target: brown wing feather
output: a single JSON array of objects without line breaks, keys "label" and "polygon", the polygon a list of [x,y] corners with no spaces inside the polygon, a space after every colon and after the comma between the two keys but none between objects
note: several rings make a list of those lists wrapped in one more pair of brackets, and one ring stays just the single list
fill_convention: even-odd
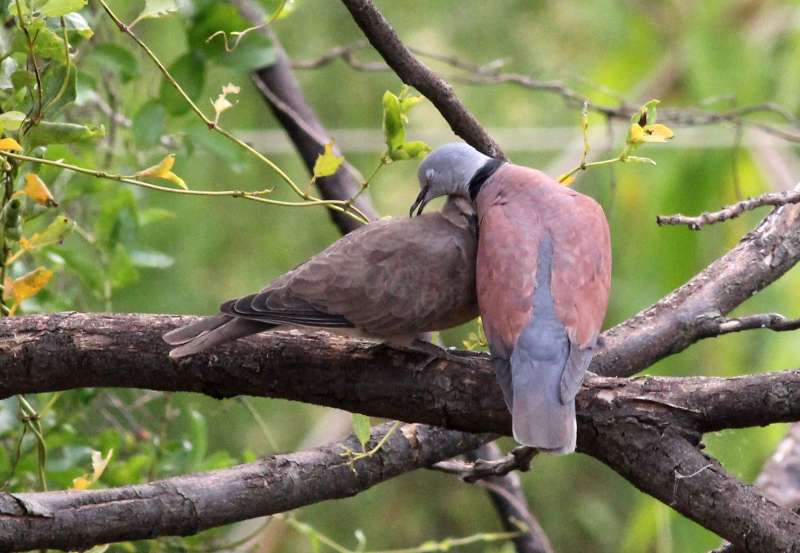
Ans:
[{"label": "brown wing feather", "polygon": [[378,336],[390,336],[442,329],[465,322],[477,316],[474,279],[476,239],[463,218],[463,228],[455,225],[439,213],[429,213],[413,219],[397,219],[378,221],[348,235],[302,265],[280,278],[263,291],[261,303],[257,301],[253,308],[268,311],[290,310],[303,306],[320,312],[342,317],[356,326]]}]

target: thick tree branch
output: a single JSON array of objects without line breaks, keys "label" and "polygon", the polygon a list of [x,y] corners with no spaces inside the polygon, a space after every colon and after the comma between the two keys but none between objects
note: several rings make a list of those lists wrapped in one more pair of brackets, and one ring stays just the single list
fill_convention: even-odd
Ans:
[{"label": "thick tree branch", "polygon": [[713,212],[705,212],[697,216],[686,216],[681,214],[671,215],[662,215],[657,217],[657,225],[686,225],[692,230],[700,230],[703,226],[734,219],[746,212],[765,206],[771,206],[775,207],[800,202],[800,187],[780,192],[770,192],[735,203]]},{"label": "thick tree branch", "polygon": [[[420,352],[396,350],[382,344],[338,338],[324,333],[272,332],[254,336],[177,363],[170,361],[160,337],[166,330],[191,321],[192,317],[68,313],[8,318],[0,322],[0,399],[23,393],[36,393],[87,387],[119,387],[203,393],[217,398],[244,394],[304,401],[379,416],[436,425],[464,431],[510,434],[510,418],[495,381],[492,365],[485,355],[450,355],[437,359]],[[591,421],[598,417],[657,417],[664,422],[704,431],[800,420],[800,372],[791,371],[733,378],[646,378],[631,380],[598,377],[590,378],[577,401],[582,430],[591,428]]]},{"label": "thick tree branch", "polygon": [[[491,363],[482,355],[452,355],[437,359],[418,352],[394,350],[386,346],[316,334],[274,332],[252,337],[175,364],[169,360],[159,335],[189,318],[160,316],[60,314],[10,318],[0,323],[0,397],[88,386],[117,386],[206,393],[217,397],[244,394],[294,399],[387,417],[475,432],[510,433],[510,419],[494,379]],[[599,377],[590,378],[578,397],[579,449],[602,460],[642,489],[667,502],[673,501],[673,488],[685,484],[684,477],[699,469],[699,452],[689,455],[689,441],[697,442],[701,432],[800,419],[800,370],[735,378],[643,378],[631,380]],[[746,508],[753,522],[744,526],[733,522],[741,514],[720,495],[712,503],[683,500],[675,502],[681,512],[732,541],[741,543],[760,535],[752,551],[773,551],[761,545],[778,543],[779,533],[793,531],[794,515],[761,498],[756,492],[715,469],[712,483]],[[681,440],[653,449],[668,431],[682,435]],[[672,476],[661,474],[668,461],[678,473]],[[659,450],[665,459],[645,459]],[[733,507],[734,515],[722,515]]]},{"label": "thick tree branch", "polygon": [[594,358],[591,370],[599,374],[629,377],[667,356],[682,351],[699,339],[718,335],[721,318],[780,277],[800,261],[800,206],[788,205],[777,208],[771,213],[734,248],[715,261],[685,284],[655,304],[603,334],[604,346]]},{"label": "thick tree branch", "polygon": [[800,517],[768,500],[749,486],[728,474],[716,460],[702,453],[675,428],[646,423],[640,419],[616,419],[612,427],[606,424],[596,425],[597,432],[581,443],[584,451],[598,457],[643,491],[655,497],[690,518],[719,534],[744,547],[747,552],[800,552]]},{"label": "thick tree branch", "polygon": [[[797,511],[800,506],[800,423],[794,423],[771,457],[767,460],[754,485],[767,497],[779,505]],[[744,553],[746,549],[726,543],[715,551],[715,553]]]},{"label": "thick tree branch", "polygon": [[[0,551],[17,551],[47,548],[79,550],[99,544],[169,535],[191,535],[205,529],[246,519],[282,512],[321,501],[352,496],[369,487],[398,475],[475,448],[489,438],[417,425],[405,425],[394,433],[377,453],[350,466],[341,454],[346,446],[360,451],[360,444],[353,436],[343,442],[301,452],[267,457],[256,462],[227,469],[172,478],[145,484],[97,491],[0,494]],[[373,428],[373,442],[379,440],[391,425],[387,424]],[[455,433],[462,438],[457,443],[451,439]]]},{"label": "thick tree branch", "polygon": [[404,83],[414,87],[431,101],[447,121],[454,132],[474,147],[487,155],[497,158],[505,159],[501,148],[488,134],[455,94],[451,86],[417,59],[402,42],[394,29],[376,8],[371,0],[341,0],[369,41]]}]

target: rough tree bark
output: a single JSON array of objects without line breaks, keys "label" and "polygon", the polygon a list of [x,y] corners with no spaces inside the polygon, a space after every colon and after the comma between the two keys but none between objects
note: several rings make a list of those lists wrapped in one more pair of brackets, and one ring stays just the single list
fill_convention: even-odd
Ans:
[{"label": "rough tree bark", "polygon": [[[419,352],[394,350],[386,346],[317,334],[273,332],[249,338],[176,364],[169,361],[159,339],[164,330],[186,322],[191,318],[163,316],[60,314],[5,319],[0,325],[0,397],[86,386],[116,386],[205,393],[217,397],[245,394],[301,400],[379,416],[436,425],[464,431],[510,433],[510,418],[495,384],[491,363],[482,354],[433,358]],[[800,370],[734,378],[649,378],[629,379],[592,377],[578,396],[579,450],[597,457],[642,489],[734,543],[746,543],[751,551],[792,551],[783,547],[800,533],[800,518],[724,472],[715,461],[701,454],[695,446],[703,432],[783,421],[800,420]],[[8,533],[28,525],[32,516],[45,534],[46,522],[31,514],[2,519]],[[26,500],[37,502],[37,494],[28,494]],[[128,494],[125,488],[109,493]],[[705,493],[709,501],[697,499]]]},{"label": "rough tree bark", "polygon": [[[276,56],[274,64],[253,71],[252,77],[264,100],[281,124],[303,160],[309,172],[313,172],[313,167],[317,158],[331,140],[326,129],[306,100],[293,72],[289,59],[276,35],[267,27],[261,30],[271,38]],[[517,553],[548,553],[548,541],[527,508],[527,502],[515,475],[494,478],[494,488],[488,491],[506,528],[512,525],[508,517],[514,514],[519,520],[528,519],[530,532],[515,540]],[[323,198],[334,200],[346,200],[355,196],[359,191],[362,178],[347,162],[339,171],[328,177],[316,179],[315,183]],[[259,25],[265,18],[263,11],[249,0],[232,0],[240,13],[254,25]],[[333,210],[328,211],[341,234],[346,234],[360,225],[351,218]],[[371,203],[367,194],[361,194],[356,201],[356,206],[372,220],[377,219],[378,215]],[[458,441],[460,436],[454,435],[453,440]],[[487,451],[495,451],[487,447]]]},{"label": "rough tree bark", "polygon": [[[404,425],[390,437],[379,452],[350,466],[342,453],[345,448],[360,450],[360,443],[352,436],[341,443],[295,453],[266,457],[256,462],[227,469],[177,477],[145,484],[104,490],[9,494],[0,492],[0,551],[17,551],[48,548],[82,550],[97,544],[167,535],[191,535],[205,529],[237,521],[286,511],[321,501],[351,496],[387,479],[477,447],[487,438],[475,434],[459,433],[461,442],[452,440],[454,432],[420,425]],[[373,440],[378,440],[389,430],[391,423],[373,429]]]}]

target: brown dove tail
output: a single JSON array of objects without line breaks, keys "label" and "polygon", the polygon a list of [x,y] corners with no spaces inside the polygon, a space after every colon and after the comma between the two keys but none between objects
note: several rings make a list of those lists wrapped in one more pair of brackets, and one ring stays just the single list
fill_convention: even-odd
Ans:
[{"label": "brown dove tail", "polygon": [[[242,319],[233,318],[225,315],[218,315],[166,334],[163,339],[171,344],[181,344],[170,352],[170,358],[177,359],[195,354],[223,343],[273,328],[275,325],[268,324]],[[188,335],[194,332],[193,336]]]}]

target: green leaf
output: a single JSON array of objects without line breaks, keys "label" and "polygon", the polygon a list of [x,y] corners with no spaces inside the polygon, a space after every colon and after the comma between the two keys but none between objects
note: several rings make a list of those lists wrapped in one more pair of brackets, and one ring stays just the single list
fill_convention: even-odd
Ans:
[{"label": "green leaf", "polygon": [[71,39],[76,35],[83,38],[88,39],[94,35],[93,31],[84,17],[80,13],[75,12],[69,13],[64,16],[66,27]]},{"label": "green leaf", "polygon": [[407,156],[403,159],[414,159],[423,158],[432,150],[424,141],[410,141],[403,144],[399,149]]},{"label": "green leaf", "polygon": [[[197,101],[201,96],[205,82],[205,64],[201,56],[189,52],[181,57],[169,67],[169,71],[186,93],[193,101]],[[160,90],[160,100],[168,113],[175,116],[181,115],[191,110],[189,105],[168,80],[163,79]]]},{"label": "green leaf", "polygon": [[400,147],[405,141],[405,129],[402,118],[400,102],[397,96],[387,90],[383,96],[383,128],[386,144],[390,153]]},{"label": "green leaf", "polygon": [[178,7],[175,0],[145,0],[145,4],[142,11],[130,25],[133,25],[144,19],[160,18],[178,11]]},{"label": "green leaf", "polygon": [[117,244],[110,261],[108,270],[113,289],[123,288],[138,281],[139,275],[130,258],[126,250],[122,244]]},{"label": "green leaf", "polygon": [[[43,21],[33,21],[29,26],[29,34],[36,37],[33,50],[36,55],[42,58],[50,60],[53,59],[63,62],[65,59],[65,45],[61,36],[52,29],[45,25]],[[15,33],[12,43],[12,51],[28,54],[28,45],[26,37],[23,33]]]},{"label": "green leaf", "polygon": [[371,436],[371,423],[369,417],[358,413],[352,413],[352,421],[354,433],[361,444],[363,449],[366,449],[366,444],[368,443]]},{"label": "green leaf", "polygon": [[9,111],[4,113],[0,114],[0,132],[8,130],[14,131],[19,129],[26,116],[24,113],[17,111]]},{"label": "green leaf", "polygon": [[71,64],[68,68],[59,63],[51,63],[45,70],[42,75],[43,87],[43,105],[47,106],[48,112],[57,112],[74,101],[77,96],[77,83],[75,67]]},{"label": "green leaf", "polygon": [[102,43],[91,49],[85,59],[85,63],[90,64],[103,71],[110,71],[118,75],[123,83],[125,83],[139,76],[139,69],[136,57],[127,49],[112,43]]},{"label": "green leaf", "polygon": [[101,125],[97,127],[61,122],[42,121],[32,128],[30,132],[25,136],[30,148],[42,145],[83,143],[92,142],[106,135],[105,128]]},{"label": "green leaf", "polygon": [[157,100],[150,100],[143,105],[135,115],[133,119],[133,134],[136,145],[141,148],[148,148],[157,145],[165,131],[164,123],[164,119],[166,112],[163,106]]},{"label": "green leaf", "polygon": [[333,150],[334,143],[331,142],[324,145],[324,153],[319,155],[315,163],[313,170],[313,174],[315,178],[325,177],[335,174],[344,161],[344,156],[337,156]]},{"label": "green leaf", "polygon": [[48,0],[38,11],[46,17],[60,17],[80,10],[87,4],[87,0]]}]

